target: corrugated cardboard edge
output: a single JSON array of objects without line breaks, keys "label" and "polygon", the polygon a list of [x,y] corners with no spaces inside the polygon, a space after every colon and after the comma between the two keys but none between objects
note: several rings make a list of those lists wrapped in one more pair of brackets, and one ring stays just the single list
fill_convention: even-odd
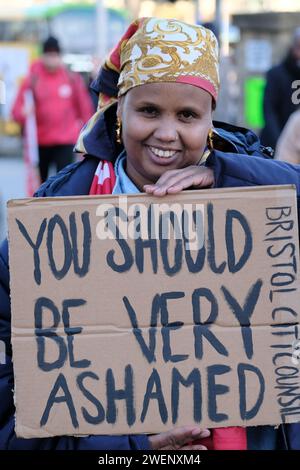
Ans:
[{"label": "corrugated cardboard edge", "polygon": [[[174,196],[178,196],[178,194],[172,195],[166,195],[162,197],[150,195],[146,193],[140,193],[136,194],[129,194],[115,195],[111,194],[107,195],[91,195],[69,196],[41,197],[43,198],[32,198],[12,199],[7,202],[7,208],[10,209],[14,207],[26,206],[34,204],[36,206],[42,203],[44,207],[48,203],[53,204],[54,201],[60,202],[79,201],[82,203],[85,200],[89,201],[93,199],[115,199],[120,197],[135,198],[141,197],[143,200],[146,196],[150,198],[154,201],[163,201],[165,202],[174,200]],[[278,185],[252,186],[228,188],[217,188],[194,190],[187,190],[183,192],[185,196],[190,196],[193,200],[196,194],[203,194],[203,196],[212,195],[218,195],[223,194],[225,199],[231,197],[237,193],[242,192],[246,194],[240,196],[241,199],[250,197],[248,193],[259,192],[269,190],[275,191],[278,190],[294,190],[296,194],[296,185],[292,184],[285,185]]]}]

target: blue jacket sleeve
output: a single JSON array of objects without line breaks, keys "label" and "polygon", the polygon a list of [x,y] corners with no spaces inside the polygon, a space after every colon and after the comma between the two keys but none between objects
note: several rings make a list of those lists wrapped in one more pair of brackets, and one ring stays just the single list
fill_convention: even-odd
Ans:
[{"label": "blue jacket sleeve", "polygon": [[262,157],[219,152],[221,151],[213,151],[206,161],[206,165],[213,169],[215,178],[215,187],[222,188],[229,187],[271,185],[295,184],[297,192],[297,197],[300,197],[300,165],[295,165],[285,162],[276,160],[268,159]]},{"label": "blue jacket sleeve", "polygon": [[9,289],[8,245],[6,240],[0,247],[0,344],[1,350],[5,349],[5,355],[0,355],[0,450],[122,450],[146,450],[150,448],[148,437],[145,435],[104,436],[74,437],[58,437],[38,439],[25,439],[17,438],[14,431],[14,417],[15,411],[13,397],[13,367],[11,358],[12,356],[10,336],[11,328],[11,319]]}]

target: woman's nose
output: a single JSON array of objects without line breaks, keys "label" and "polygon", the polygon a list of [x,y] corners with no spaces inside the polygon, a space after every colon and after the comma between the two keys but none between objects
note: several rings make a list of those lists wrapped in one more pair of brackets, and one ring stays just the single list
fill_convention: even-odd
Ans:
[{"label": "woman's nose", "polygon": [[155,128],[154,137],[158,140],[159,140],[163,142],[174,142],[174,141],[178,140],[178,130],[177,132],[176,126],[173,120],[171,119],[164,119],[159,122],[156,129]]}]

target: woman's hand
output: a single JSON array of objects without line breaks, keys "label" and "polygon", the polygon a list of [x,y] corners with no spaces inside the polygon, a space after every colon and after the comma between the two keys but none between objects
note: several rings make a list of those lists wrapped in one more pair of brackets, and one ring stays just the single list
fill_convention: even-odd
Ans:
[{"label": "woman's hand", "polygon": [[213,187],[214,183],[214,175],[212,169],[204,166],[191,165],[182,169],[170,170],[165,172],[158,180],[155,184],[146,184],[143,188],[146,193],[156,196],[163,196],[167,194],[174,194],[191,187],[196,189]]},{"label": "woman's hand", "polygon": [[153,450],[208,450],[205,446],[199,444],[198,442],[193,444],[193,441],[197,441],[200,439],[206,438],[210,435],[210,431],[207,429],[202,429],[198,427],[194,426],[185,426],[179,427],[166,432],[154,435],[149,436],[150,445]]}]

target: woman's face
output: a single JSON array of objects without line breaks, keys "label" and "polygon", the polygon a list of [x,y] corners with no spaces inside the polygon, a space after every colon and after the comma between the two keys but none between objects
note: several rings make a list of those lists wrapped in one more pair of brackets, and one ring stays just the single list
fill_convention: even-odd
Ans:
[{"label": "woman's face", "polygon": [[128,175],[141,191],[145,184],[155,183],[163,173],[169,170],[182,168],[199,163],[206,146],[208,133],[212,125],[212,96],[203,89],[187,84],[179,83],[153,83],[135,87],[128,91],[126,95],[119,100],[118,115],[122,122],[122,138],[127,154],[127,164],[126,171]]},{"label": "woman's face", "polygon": [[62,64],[62,59],[60,53],[56,52],[47,52],[43,54],[42,59],[45,66],[49,71],[56,71]]}]

